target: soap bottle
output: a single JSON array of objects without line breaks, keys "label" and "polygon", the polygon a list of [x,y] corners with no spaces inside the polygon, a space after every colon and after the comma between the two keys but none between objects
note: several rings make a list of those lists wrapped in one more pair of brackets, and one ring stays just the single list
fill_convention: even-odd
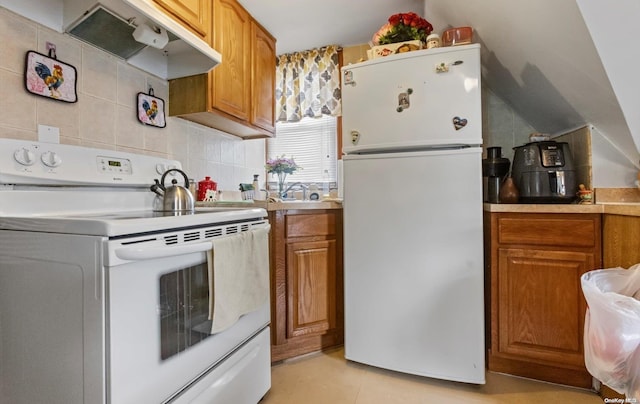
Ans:
[{"label": "soap bottle", "polygon": [[322,196],[321,194],[322,199],[328,198],[329,197],[330,185],[330,181],[329,174],[327,169],[326,168],[323,172],[322,185]]},{"label": "soap bottle", "polygon": [[260,189],[258,178],[259,177],[258,173],[253,175],[253,180],[252,184],[253,188],[253,199],[256,200],[262,200],[262,192]]}]

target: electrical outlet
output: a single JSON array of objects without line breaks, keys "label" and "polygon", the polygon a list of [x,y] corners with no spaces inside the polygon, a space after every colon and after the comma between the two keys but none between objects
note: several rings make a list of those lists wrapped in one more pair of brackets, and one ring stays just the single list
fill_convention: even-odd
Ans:
[{"label": "electrical outlet", "polygon": [[38,125],[38,141],[48,143],[60,143],[60,132],[58,127],[49,126],[43,125]]}]

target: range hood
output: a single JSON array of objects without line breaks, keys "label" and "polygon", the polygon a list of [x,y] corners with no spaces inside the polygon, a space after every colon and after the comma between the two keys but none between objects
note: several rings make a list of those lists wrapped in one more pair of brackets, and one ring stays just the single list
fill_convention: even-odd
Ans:
[{"label": "range hood", "polygon": [[66,33],[112,54],[145,71],[164,79],[171,79],[190,76],[207,72],[221,62],[221,55],[213,49],[204,41],[154,6],[150,0],[69,0],[63,0],[63,29]]}]

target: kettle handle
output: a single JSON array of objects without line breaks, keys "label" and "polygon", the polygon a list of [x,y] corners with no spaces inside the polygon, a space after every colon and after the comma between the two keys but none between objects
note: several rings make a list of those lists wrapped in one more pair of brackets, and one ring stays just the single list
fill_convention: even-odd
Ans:
[{"label": "kettle handle", "polygon": [[164,193],[165,189],[164,185],[161,184],[158,179],[154,179],[154,184],[150,186],[150,190],[160,196],[163,196],[163,191]]},{"label": "kettle handle", "polygon": [[184,178],[185,182],[185,188],[189,189],[189,181],[188,177],[185,172],[179,169],[175,168],[174,168],[166,171],[162,176],[160,182],[160,184],[164,185],[165,178],[168,173],[174,171],[176,171],[182,174]]}]

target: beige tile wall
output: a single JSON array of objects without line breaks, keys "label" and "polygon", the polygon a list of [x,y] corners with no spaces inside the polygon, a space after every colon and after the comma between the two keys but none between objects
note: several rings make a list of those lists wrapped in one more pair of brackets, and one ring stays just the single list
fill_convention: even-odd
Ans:
[{"label": "beige tile wall", "polygon": [[571,151],[573,162],[576,172],[576,179],[578,184],[584,184],[587,189],[592,189],[592,176],[591,141],[591,133],[589,127],[587,126],[571,131],[556,137],[553,139],[560,142],[567,142]]},{"label": "beige tile wall", "polygon": [[[253,174],[260,174],[260,181],[264,181],[265,140],[241,140],[237,137],[176,118],[168,117],[166,128],[157,128],[140,124],[136,117],[136,97],[138,92],[147,92],[149,87],[153,87],[155,95],[165,100],[168,106],[168,86],[166,81],[141,71],[101,50],[49,29],[0,7],[0,80],[3,84],[0,97],[0,137],[38,140],[37,125],[48,125],[60,128],[61,143],[165,157],[181,160],[184,169],[190,177],[199,180],[208,175],[219,184],[219,189],[237,190],[239,182],[251,183]],[[78,75],[78,103],[69,104],[29,94],[23,87],[25,52],[33,50],[46,54],[46,42],[55,43],[59,60],[76,67]]]}]

